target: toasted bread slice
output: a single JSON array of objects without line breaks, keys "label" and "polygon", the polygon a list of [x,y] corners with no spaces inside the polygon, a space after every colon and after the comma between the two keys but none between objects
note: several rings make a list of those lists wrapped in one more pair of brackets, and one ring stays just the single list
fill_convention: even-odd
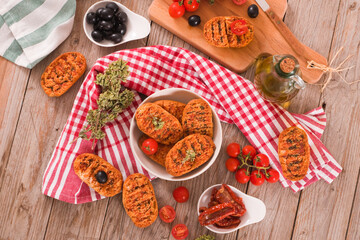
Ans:
[{"label": "toasted bread slice", "polygon": [[[254,28],[249,21],[244,18],[236,16],[222,16],[220,17],[215,17],[209,20],[204,26],[204,36],[208,43],[214,46],[219,47],[226,48],[230,47],[237,48],[241,48],[246,46],[253,40],[254,36]],[[248,31],[246,34],[241,35],[237,35],[231,32],[231,23],[237,20],[242,20],[247,23]]]},{"label": "toasted bread slice", "polygon": [[166,171],[170,174],[174,176],[180,176],[185,174],[199,167],[203,164],[207,162],[212,156],[215,150],[215,145],[210,136],[197,134],[193,134],[186,137],[180,141],[176,143],[172,149],[167,154],[165,163]]},{"label": "toasted bread slice", "polygon": [[208,136],[213,137],[213,127],[212,112],[211,108],[207,103],[207,102],[202,99],[192,99],[186,106],[183,112],[182,123],[183,128],[185,136],[197,133]]},{"label": "toasted bread slice", "polygon": [[158,206],[153,187],[149,179],[145,175],[138,173],[134,173],[127,178],[124,182],[123,193],[123,205],[127,213],[135,225],[140,228],[144,228],[150,226],[156,219],[158,215]]},{"label": "toasted bread slice", "polygon": [[278,150],[280,163],[282,168],[284,177],[292,181],[297,181],[303,179],[306,175],[309,167],[310,159],[310,149],[306,132],[298,127],[294,126],[286,129],[282,131],[279,137],[279,143]]},{"label": "toasted bread slice", "polygon": [[186,105],[186,104],[180,102],[169,100],[160,100],[153,103],[158,105],[177,118],[179,121],[181,123],[183,112]]}]

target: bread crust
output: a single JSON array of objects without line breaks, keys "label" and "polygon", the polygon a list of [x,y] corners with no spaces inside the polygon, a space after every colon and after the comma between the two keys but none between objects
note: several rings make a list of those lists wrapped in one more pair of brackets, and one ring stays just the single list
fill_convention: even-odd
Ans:
[{"label": "bread crust", "polygon": [[180,102],[169,100],[160,100],[153,103],[158,105],[168,112],[174,116],[181,122],[182,117],[184,109],[186,105],[186,104]]},{"label": "bread crust", "polygon": [[202,99],[193,99],[187,104],[183,112],[182,123],[184,134],[185,136],[197,133],[208,136],[213,137],[213,125],[212,112],[211,108],[207,103],[207,102]]},{"label": "bread crust", "polygon": [[81,53],[77,52],[68,52],[59,56],[52,62],[47,67],[43,73],[41,77],[41,85],[46,94],[51,97],[58,97],[60,96],[70,89],[71,86],[82,76],[85,71],[86,67],[86,59]]},{"label": "bread crust", "polygon": [[153,187],[149,179],[145,175],[137,173],[131,175],[124,181],[123,198],[123,204],[126,212],[137,227],[144,228],[150,226],[156,219],[158,215],[158,206]]},{"label": "bread crust", "polygon": [[279,137],[279,143],[278,148],[279,158],[283,173],[284,177],[292,181],[297,181],[303,179],[306,175],[309,167],[310,159],[310,148],[308,142],[308,138],[306,132],[298,127],[294,126],[286,129],[282,131]]},{"label": "bread crust", "polygon": [[192,134],[177,142],[167,155],[165,164],[166,170],[168,173],[174,176],[180,176],[185,174],[197,168],[209,160],[212,156],[215,150],[215,145],[211,137],[204,135],[196,134]]},{"label": "bread crust", "polygon": [[[74,170],[77,176],[84,182],[100,194],[107,197],[111,197],[117,194],[122,190],[123,178],[121,172],[109,163],[100,157],[94,154],[88,153],[83,153],[76,157],[73,164]],[[100,183],[97,181],[95,175],[100,171],[104,171],[107,176],[107,181],[104,183]]]},{"label": "bread crust", "polygon": [[[148,157],[157,163],[165,167],[165,162],[167,153],[168,153],[173,146],[174,145],[166,145],[159,143],[158,144],[158,149],[156,153],[152,155],[147,155],[147,157]],[[141,148],[142,143],[147,139],[151,137],[145,136],[147,135],[142,135],[139,140],[139,147]]]},{"label": "bread crust", "polygon": [[[254,36],[254,28],[252,24],[246,19],[241,17],[235,16],[219,16],[211,19],[205,23],[203,33],[204,31],[204,36],[207,42],[212,45],[217,47],[228,48],[230,47],[235,48],[241,48],[246,46],[253,40]],[[237,20],[242,20],[247,23],[248,31],[247,33],[239,36],[231,32],[231,23]]]},{"label": "bread crust", "polygon": [[183,130],[181,125],[179,121],[172,115],[162,108],[156,104],[152,103],[145,103],[138,108],[135,114],[135,118],[137,123],[138,128],[145,134],[154,139],[158,142],[166,145],[170,145],[176,143],[183,135]]}]

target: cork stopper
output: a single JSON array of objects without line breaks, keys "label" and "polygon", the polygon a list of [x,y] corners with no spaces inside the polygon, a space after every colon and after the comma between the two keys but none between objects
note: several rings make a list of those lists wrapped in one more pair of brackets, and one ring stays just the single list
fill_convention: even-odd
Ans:
[{"label": "cork stopper", "polygon": [[294,60],[290,58],[287,58],[283,59],[280,63],[280,67],[281,71],[287,74],[288,74],[294,71],[295,67],[295,63],[296,64]]}]

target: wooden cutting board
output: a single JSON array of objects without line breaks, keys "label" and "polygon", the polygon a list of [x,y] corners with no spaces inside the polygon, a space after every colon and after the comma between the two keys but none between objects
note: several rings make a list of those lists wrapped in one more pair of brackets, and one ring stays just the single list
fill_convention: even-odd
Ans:
[{"label": "wooden cutting board", "polygon": [[[313,60],[318,63],[327,65],[327,59],[305,45],[303,51],[306,51],[308,58],[296,53],[287,42],[264,12],[259,8],[259,13],[258,17],[253,19],[248,17],[247,13],[247,9],[251,4],[255,4],[255,0],[249,0],[244,4],[240,6],[235,5],[231,0],[216,0],[214,5],[208,4],[208,0],[201,0],[201,4],[198,10],[193,13],[186,12],[183,17],[176,19],[169,16],[168,9],[173,0],[154,0],[149,9],[149,15],[151,20],[160,25],[192,45],[226,67],[236,72],[243,72],[248,69],[258,56],[265,53],[273,55],[280,54],[290,54],[296,57],[299,61],[303,78],[307,83],[314,83],[318,81],[323,73],[321,70],[307,69],[307,61]],[[219,48],[209,45],[203,36],[203,27],[206,22],[213,17],[218,16],[231,16],[234,15],[245,17],[254,25],[255,38],[246,48]],[[266,0],[276,14],[282,19],[287,9],[287,0]],[[201,16],[201,24],[196,27],[189,26],[187,19],[194,14]]]}]

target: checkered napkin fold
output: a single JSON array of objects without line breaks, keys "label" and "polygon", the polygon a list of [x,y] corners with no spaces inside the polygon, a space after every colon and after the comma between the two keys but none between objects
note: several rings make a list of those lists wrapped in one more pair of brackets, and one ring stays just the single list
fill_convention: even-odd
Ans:
[{"label": "checkered napkin fold", "polygon": [[[241,131],[257,151],[269,155],[271,166],[281,173],[281,168],[278,158],[278,136],[284,129],[295,125],[307,131],[311,153],[310,167],[306,176],[303,180],[294,182],[287,180],[280,174],[280,182],[285,187],[290,187],[295,193],[320,179],[330,183],[336,178],[341,171],[341,167],[331,155],[319,139],[322,134],[326,124],[326,117],[324,112],[320,107],[302,115],[292,114],[280,107],[262,99],[252,83],[238,75],[196,54],[181,48],[165,46],[154,46],[136,49],[119,51],[98,59],[84,81],[76,97],[72,111],[63,130],[44,175],[43,181],[42,192],[47,195],[60,200],[73,203],[82,203],[104,198],[86,185],[75,175],[72,164],[76,156],[84,152],[91,152],[91,142],[80,139],[70,144],[78,135],[85,122],[88,110],[96,108],[96,102],[100,91],[94,82],[97,73],[104,71],[111,62],[120,58],[128,62],[129,69],[131,73],[125,87],[149,96],[159,90],[170,88],[185,88],[198,94],[207,99],[223,122],[236,124]],[[122,172],[124,178],[135,172],[140,172],[153,179],[152,175],[146,172],[136,160],[129,147],[129,133],[130,121],[141,101],[138,93],[132,105],[105,127],[106,137],[96,143],[95,153],[108,161]]]}]

